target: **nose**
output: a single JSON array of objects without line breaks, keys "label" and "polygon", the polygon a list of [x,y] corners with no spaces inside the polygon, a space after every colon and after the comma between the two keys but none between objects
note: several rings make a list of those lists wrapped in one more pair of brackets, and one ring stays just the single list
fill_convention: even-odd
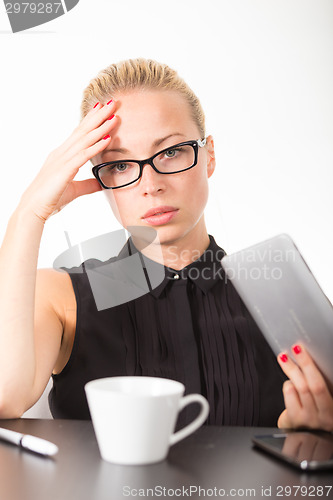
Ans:
[{"label": "nose", "polygon": [[143,191],[144,195],[149,195],[159,193],[159,194],[165,190],[165,181],[164,177],[166,176],[155,171],[150,164],[146,163],[143,167],[142,175],[140,181],[140,186]]}]

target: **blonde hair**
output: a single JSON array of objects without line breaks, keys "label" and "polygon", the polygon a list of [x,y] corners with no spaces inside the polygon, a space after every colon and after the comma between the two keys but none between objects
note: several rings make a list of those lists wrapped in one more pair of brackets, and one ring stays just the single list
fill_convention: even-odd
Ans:
[{"label": "blonde hair", "polygon": [[91,80],[89,84],[84,91],[81,106],[81,118],[83,118],[97,102],[104,104],[118,93],[125,93],[137,89],[158,90],[175,91],[182,95],[190,106],[191,113],[192,117],[199,129],[202,138],[206,136],[205,127],[205,116],[199,100],[192,90],[176,71],[166,65],[150,59],[137,58],[125,60],[111,65],[99,72],[97,76]]}]

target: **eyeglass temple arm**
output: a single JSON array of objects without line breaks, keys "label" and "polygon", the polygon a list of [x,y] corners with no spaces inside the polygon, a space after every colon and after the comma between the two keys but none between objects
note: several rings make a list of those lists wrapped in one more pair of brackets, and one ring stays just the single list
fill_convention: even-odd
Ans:
[{"label": "eyeglass temple arm", "polygon": [[203,140],[199,139],[197,141],[199,147],[201,147],[205,146],[206,142],[206,138],[202,139]]}]

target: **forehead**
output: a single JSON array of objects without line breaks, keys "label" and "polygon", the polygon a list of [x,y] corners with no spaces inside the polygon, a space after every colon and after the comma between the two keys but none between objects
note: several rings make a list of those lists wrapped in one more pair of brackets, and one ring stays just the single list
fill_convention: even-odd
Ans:
[{"label": "forehead", "polygon": [[181,109],[181,113],[186,113],[189,120],[191,113],[190,107],[185,97],[180,93],[176,91],[153,89],[146,89],[137,89],[123,93],[118,93],[115,97],[117,104],[118,115],[131,113],[139,115],[144,112],[149,112],[153,111],[157,116],[160,112],[162,115],[174,113],[177,113],[178,109]]},{"label": "forehead", "polygon": [[196,139],[199,132],[198,128],[192,116],[190,106],[184,96],[179,93],[174,91],[156,90],[138,90],[123,94],[119,94],[115,96],[117,107],[116,113],[119,118],[119,124],[112,137],[111,146],[124,146],[128,148],[137,148],[139,144],[145,143],[147,145],[156,141],[156,139],[177,133],[183,134],[189,139]]}]

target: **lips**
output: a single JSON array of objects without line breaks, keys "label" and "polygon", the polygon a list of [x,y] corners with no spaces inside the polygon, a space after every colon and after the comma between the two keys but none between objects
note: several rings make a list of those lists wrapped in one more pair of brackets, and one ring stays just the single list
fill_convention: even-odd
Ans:
[{"label": "lips", "polygon": [[164,224],[170,221],[177,213],[178,209],[172,206],[160,206],[151,209],[146,212],[142,218],[144,221],[150,225],[159,225]]},{"label": "lips", "polygon": [[174,207],[170,206],[160,206],[151,209],[146,212],[142,218],[144,219],[151,216],[158,215],[169,212],[172,212],[178,210]]}]

